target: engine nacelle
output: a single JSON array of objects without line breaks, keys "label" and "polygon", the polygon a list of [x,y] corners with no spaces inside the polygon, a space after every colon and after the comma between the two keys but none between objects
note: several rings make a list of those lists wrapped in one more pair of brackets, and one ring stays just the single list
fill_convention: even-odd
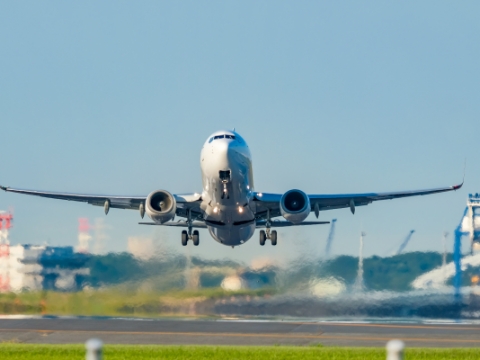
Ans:
[{"label": "engine nacelle", "polygon": [[296,224],[300,223],[306,219],[309,214],[311,210],[310,201],[308,196],[303,192],[297,189],[293,189],[286,192],[282,197],[280,201],[280,210],[283,217],[288,221],[292,223]]},{"label": "engine nacelle", "polygon": [[145,211],[152,220],[157,223],[164,223],[168,221],[173,219],[176,213],[176,200],[172,194],[164,190],[158,190],[149,194],[146,200]]}]

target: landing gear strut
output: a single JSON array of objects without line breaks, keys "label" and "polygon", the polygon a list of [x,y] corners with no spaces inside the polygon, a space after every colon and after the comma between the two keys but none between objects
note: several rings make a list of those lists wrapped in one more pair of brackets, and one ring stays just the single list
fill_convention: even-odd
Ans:
[{"label": "landing gear strut", "polygon": [[230,170],[221,171],[223,170],[219,171],[219,177],[223,185],[223,191],[221,196],[221,200],[222,199],[226,198],[229,199],[228,188],[227,190],[227,185],[230,181]]}]

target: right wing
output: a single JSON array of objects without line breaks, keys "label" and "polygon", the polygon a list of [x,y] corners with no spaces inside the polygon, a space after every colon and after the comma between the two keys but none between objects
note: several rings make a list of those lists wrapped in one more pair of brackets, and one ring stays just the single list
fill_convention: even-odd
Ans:
[{"label": "right wing", "polygon": [[[97,206],[104,206],[108,200],[110,208],[129,209],[133,209],[138,210],[141,204],[144,204],[147,196],[129,196],[107,195],[108,194],[101,195],[70,193],[53,192],[34,190],[21,189],[2,186],[0,184],[0,189],[9,192],[42,197],[71,201],[83,202]],[[187,209],[196,210],[201,200],[201,194],[189,194],[177,195],[173,194],[177,203],[176,215],[181,216],[186,216]]]},{"label": "right wing", "polygon": [[106,195],[81,194],[75,193],[67,193],[20,189],[8,187],[0,186],[0,189],[9,192],[42,197],[71,201],[84,202],[92,205],[103,206],[107,200],[110,202],[110,207],[124,209],[138,209],[141,203],[145,202],[147,196],[128,196]]}]

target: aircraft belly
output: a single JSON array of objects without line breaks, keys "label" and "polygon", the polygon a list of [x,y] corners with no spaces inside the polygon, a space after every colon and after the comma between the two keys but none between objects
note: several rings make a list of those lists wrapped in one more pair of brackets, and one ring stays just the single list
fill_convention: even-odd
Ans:
[{"label": "aircraft belly", "polygon": [[254,233],[255,229],[255,224],[251,224],[247,225],[237,225],[229,226],[231,225],[226,225],[222,227],[217,227],[209,226],[208,229],[212,237],[218,242],[224,245],[229,246],[236,246],[240,245],[244,243],[250,239]]}]

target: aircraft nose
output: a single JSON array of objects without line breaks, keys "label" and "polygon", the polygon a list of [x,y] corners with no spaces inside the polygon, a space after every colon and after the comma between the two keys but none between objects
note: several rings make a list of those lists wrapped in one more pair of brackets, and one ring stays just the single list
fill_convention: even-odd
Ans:
[{"label": "aircraft nose", "polygon": [[228,147],[228,142],[222,139],[219,139],[215,145],[216,151],[217,152],[222,155],[227,153],[228,151],[229,145]]},{"label": "aircraft nose", "polygon": [[220,139],[216,145],[216,152],[220,155],[227,156],[233,152],[236,146],[235,142],[227,139]]}]

